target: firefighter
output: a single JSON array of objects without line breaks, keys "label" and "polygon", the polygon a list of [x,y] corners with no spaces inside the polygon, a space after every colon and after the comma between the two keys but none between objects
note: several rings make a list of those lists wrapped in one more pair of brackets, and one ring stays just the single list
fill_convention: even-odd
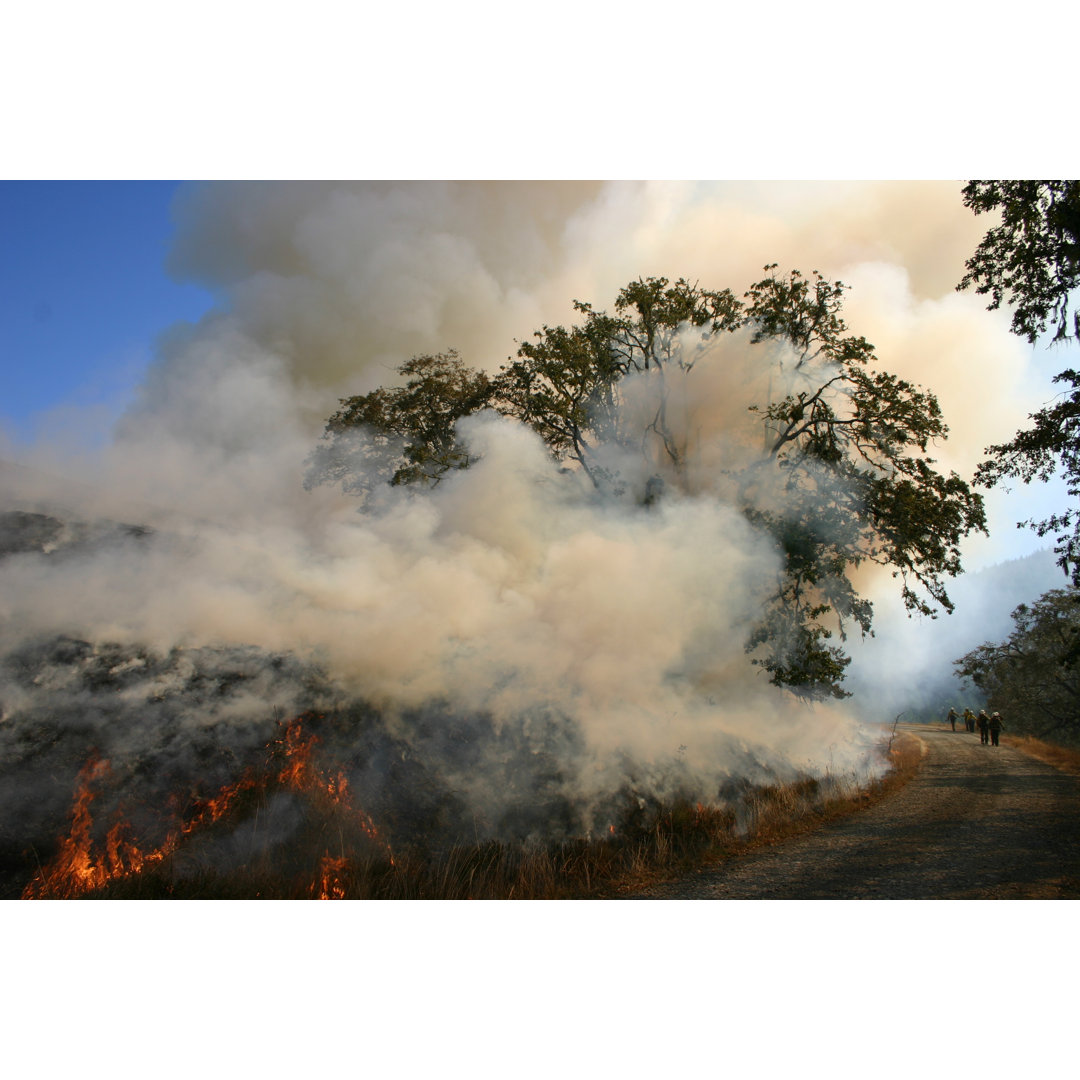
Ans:
[{"label": "firefighter", "polygon": [[998,746],[1000,733],[1003,727],[1003,722],[999,712],[995,712],[989,717],[988,728],[991,742],[993,746]]},{"label": "firefighter", "polygon": [[980,710],[977,720],[977,725],[980,735],[980,740],[981,744],[988,744],[989,740],[989,718],[984,710]]},{"label": "firefighter", "polygon": [[974,732],[976,719],[974,712],[969,708],[965,708],[963,716],[964,718],[966,731],[970,732]]},{"label": "firefighter", "polygon": [[956,731],[956,721],[958,717],[958,714],[954,708],[950,708],[947,718],[951,724],[952,731]]}]

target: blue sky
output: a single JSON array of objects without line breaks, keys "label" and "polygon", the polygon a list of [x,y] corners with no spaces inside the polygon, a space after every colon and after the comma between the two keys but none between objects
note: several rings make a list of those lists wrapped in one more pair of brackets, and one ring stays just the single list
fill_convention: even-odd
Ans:
[{"label": "blue sky", "polygon": [[197,320],[212,304],[211,294],[199,287],[170,280],[164,267],[172,231],[170,204],[178,183],[165,181],[139,182],[3,182],[0,186],[0,427],[16,444],[30,441],[55,407],[69,405],[91,410],[105,424],[121,411],[151,358],[157,334],[179,320]]},{"label": "blue sky", "polygon": [[[164,267],[174,228],[169,209],[179,184],[171,181],[0,181],[0,455],[17,457],[22,446],[60,441],[75,449],[104,443],[151,361],[158,335],[179,321],[196,321],[216,300],[204,287],[171,279]],[[1061,507],[1061,485],[1035,486],[1012,493],[1002,527],[995,527],[993,549],[1019,553],[1043,545],[1030,532],[1017,534],[1012,525],[1020,517],[1043,517]],[[1040,357],[1050,398],[1049,374],[1075,362],[1075,350],[1052,350]]]}]

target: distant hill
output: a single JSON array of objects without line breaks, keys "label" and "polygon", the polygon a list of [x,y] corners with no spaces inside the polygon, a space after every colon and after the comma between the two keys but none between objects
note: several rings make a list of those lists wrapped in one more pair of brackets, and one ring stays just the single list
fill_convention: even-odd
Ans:
[{"label": "distant hill", "polygon": [[875,623],[876,637],[861,644],[851,641],[853,660],[845,687],[854,695],[856,707],[866,711],[869,719],[888,720],[903,712],[905,719],[930,721],[944,717],[951,705],[959,709],[978,702],[966,694],[954,674],[953,661],[983,642],[1003,640],[1014,629],[1010,614],[1019,604],[1033,601],[1048,590],[1065,585],[1065,578],[1051,550],[1047,549],[1025,557],[1006,561],[963,576],[949,585],[949,593],[956,606],[955,613],[932,619],[921,617],[908,618],[900,611],[879,609]]}]

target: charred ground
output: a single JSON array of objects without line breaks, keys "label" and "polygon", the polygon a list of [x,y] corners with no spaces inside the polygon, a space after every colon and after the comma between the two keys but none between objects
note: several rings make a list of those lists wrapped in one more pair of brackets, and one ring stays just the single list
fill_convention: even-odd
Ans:
[{"label": "charred ground", "polygon": [[[573,717],[542,703],[506,719],[434,698],[413,709],[381,705],[348,691],[313,659],[251,645],[195,644],[156,648],[142,641],[95,639],[73,633],[20,633],[9,626],[0,666],[0,895],[321,895],[444,894],[452,863],[472,882],[477,863],[519,880],[529,859],[547,860],[536,895],[591,894],[595,867],[643,863],[643,852],[690,858],[716,840],[745,833],[753,801],[766,789],[798,791],[804,811],[830,799],[832,788],[790,769],[781,773],[751,746],[732,739],[724,754],[729,768],[703,774],[680,749],[648,761],[616,751],[600,772]],[[0,557],[32,574],[72,565],[103,550],[120,553],[180,542],[146,526],[22,510],[0,514]],[[443,867],[443,883],[431,882],[432,867]]]}]

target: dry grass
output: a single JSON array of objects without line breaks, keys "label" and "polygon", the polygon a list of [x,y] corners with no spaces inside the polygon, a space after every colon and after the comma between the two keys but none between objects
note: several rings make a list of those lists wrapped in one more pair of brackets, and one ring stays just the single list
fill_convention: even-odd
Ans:
[{"label": "dry grass", "polygon": [[893,768],[882,779],[861,787],[852,778],[824,777],[749,789],[736,802],[722,807],[680,803],[657,809],[649,819],[617,835],[531,847],[493,842],[458,846],[437,853],[417,850],[392,851],[380,844],[346,843],[331,854],[324,842],[329,832],[341,836],[336,823],[332,830],[314,822],[305,843],[265,854],[248,865],[225,872],[181,861],[180,853],[147,871],[116,879],[84,896],[99,899],[515,899],[612,898],[735,857],[750,849],[813,829],[825,822],[861,810],[911,778],[922,758],[923,745],[916,737],[904,732],[894,738],[889,753]]},{"label": "dry grass", "polygon": [[1001,738],[1002,743],[1017,749],[1030,756],[1070,774],[1080,776],[1080,751],[1059,746],[1042,741],[1030,736],[1015,736],[1003,734]]},{"label": "dry grass", "polygon": [[902,732],[891,739],[886,753],[891,765],[890,772],[868,784],[859,784],[852,778],[827,777],[820,781],[808,779],[789,784],[753,789],[743,800],[741,821],[725,836],[719,836],[706,852],[691,864],[674,867],[676,874],[667,873],[655,862],[641,873],[617,881],[611,895],[631,892],[647,885],[670,879],[690,870],[710,866],[762,846],[809,832],[825,823],[864,809],[905,784],[915,775],[925,754],[925,745],[913,734]]}]

